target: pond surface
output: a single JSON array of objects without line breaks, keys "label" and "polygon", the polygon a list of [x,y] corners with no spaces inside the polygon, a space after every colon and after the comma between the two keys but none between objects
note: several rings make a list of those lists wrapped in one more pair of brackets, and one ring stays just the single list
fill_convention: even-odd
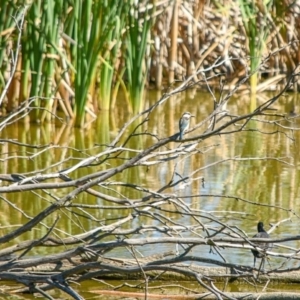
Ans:
[{"label": "pond surface", "polygon": [[[197,155],[182,157],[177,160],[154,166],[127,170],[115,177],[115,181],[132,182],[150,188],[155,191],[171,180],[174,174],[188,174],[196,170],[192,183],[185,186],[179,186],[167,192],[176,193],[192,208],[217,216],[229,226],[236,226],[251,236],[255,234],[257,221],[263,220],[266,230],[270,228],[268,224],[274,224],[285,219],[290,218],[271,233],[272,237],[282,237],[299,234],[300,196],[299,184],[300,178],[299,152],[300,148],[300,121],[296,118],[288,119],[280,122],[281,127],[270,124],[261,117],[255,117],[259,121],[249,125],[252,131],[216,136],[202,142],[197,146],[200,151]],[[24,122],[14,123],[4,128],[0,134],[0,139],[13,139],[24,144],[51,145],[45,149],[22,147],[8,143],[0,144],[0,174],[18,173],[30,176],[35,170],[45,173],[57,172],[78,163],[80,159],[94,155],[105,149],[118,133],[120,129],[132,116],[124,104],[126,103],[120,95],[117,108],[109,112],[100,112],[96,121],[92,122],[84,129],[75,128],[71,125],[57,120],[52,124],[37,125]],[[178,133],[178,121],[183,111],[189,111],[196,116],[191,125],[198,123],[212,112],[213,102],[210,94],[191,91],[173,97],[157,108],[141,129],[162,138]],[[16,228],[49,205],[53,198],[46,193],[32,191],[27,192],[1,195],[8,201],[0,201],[0,208],[2,212],[0,234],[3,235]],[[82,228],[89,230],[95,227],[95,223],[87,219],[74,220],[66,210],[59,223],[61,230],[72,235],[82,232]],[[240,251],[236,249],[221,250],[227,261],[247,265],[253,265],[253,257],[250,251]],[[299,106],[298,96],[293,94],[284,97],[274,105],[276,113],[286,115]],[[242,115],[250,112],[250,102],[248,97],[231,99],[226,109],[233,115]],[[128,210],[112,209],[103,209],[93,213],[94,218],[103,223],[128,215]],[[94,168],[82,168],[69,175],[73,178],[79,178],[89,173],[115,166],[121,163],[122,157]],[[145,138],[136,137],[129,142],[129,146],[138,150],[145,149],[155,143],[156,138],[150,135]],[[75,203],[106,205],[105,201],[83,192],[75,199]],[[117,192],[124,197],[140,198],[144,195],[141,191],[118,187]],[[145,256],[168,250],[176,250],[172,244],[158,248],[138,248]],[[48,231],[42,225],[40,229],[21,236],[19,240],[39,238]],[[195,221],[190,217],[178,214],[175,221],[181,224],[192,225]],[[147,94],[147,106],[154,104],[162,95],[152,91]],[[130,225],[160,225],[147,218],[140,218]],[[110,187],[100,187],[99,191],[116,196],[116,190],[110,191]],[[217,254],[209,253],[209,248],[203,247],[200,250],[206,253],[206,257],[219,258]],[[67,191],[52,190],[51,194],[61,198]],[[300,242],[290,242],[284,244],[296,248],[300,247]],[[111,255],[130,257],[130,253],[116,252]],[[272,96],[267,94],[256,100],[260,103]],[[197,131],[190,133],[188,137],[204,131],[204,126]],[[31,255],[45,254],[36,250]],[[276,248],[275,252],[285,252],[282,248]],[[281,262],[274,259],[271,265]],[[21,210],[16,210],[13,205],[17,206]],[[281,118],[274,116],[273,120]]]}]

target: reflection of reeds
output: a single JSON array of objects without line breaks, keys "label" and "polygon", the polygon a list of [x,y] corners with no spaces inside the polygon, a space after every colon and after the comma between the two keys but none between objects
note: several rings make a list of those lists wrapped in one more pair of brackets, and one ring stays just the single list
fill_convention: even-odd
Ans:
[{"label": "reflection of reeds", "polygon": [[[47,108],[30,115],[32,119],[44,120],[49,116],[48,111],[54,111],[58,105],[69,118],[73,116],[71,108],[77,113],[77,124],[83,124],[87,104],[92,115],[97,109],[108,109],[112,107],[119,87],[126,93],[132,110],[137,111],[141,108],[144,88],[153,82],[158,89],[194,73],[194,69],[210,67],[218,58],[227,58],[223,66],[206,72],[206,77],[215,76],[216,71],[226,74],[227,87],[233,84],[250,69],[255,73],[251,80],[252,90],[261,79],[273,79],[269,86],[272,90],[277,87],[279,80],[283,81],[299,61],[298,44],[300,29],[300,16],[296,13],[299,5],[290,0],[282,6],[280,1],[268,2],[230,1],[204,5],[204,1],[168,0],[158,1],[132,1],[105,0],[89,1],[36,0],[30,4],[26,13],[22,36],[19,59],[12,60],[11,51],[18,49],[19,22],[22,9],[17,6],[17,1],[5,0],[0,9],[0,86],[2,91],[11,75],[12,81],[6,93],[5,108],[10,111],[21,102],[33,96],[37,97],[34,106]],[[268,57],[267,64],[261,65],[263,57]],[[13,62],[17,67],[16,73],[11,72]],[[74,97],[74,103],[69,102]]]}]

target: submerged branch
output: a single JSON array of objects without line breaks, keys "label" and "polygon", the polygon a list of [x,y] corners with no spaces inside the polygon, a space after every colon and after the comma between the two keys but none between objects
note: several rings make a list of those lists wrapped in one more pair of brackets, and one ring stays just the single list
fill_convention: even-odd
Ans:
[{"label": "submerged branch", "polygon": [[[152,281],[172,275],[195,280],[205,292],[209,292],[219,299],[223,297],[234,298],[214,285],[214,279],[252,279],[279,276],[292,270],[296,272],[300,269],[292,264],[298,264],[300,256],[298,247],[275,244],[273,248],[263,248],[263,244],[282,243],[300,240],[300,235],[268,238],[253,238],[240,228],[227,223],[229,218],[247,218],[251,213],[237,209],[222,210],[214,207],[209,210],[202,209],[202,200],[209,198],[232,199],[250,207],[270,208],[291,215],[285,221],[298,217],[296,211],[278,204],[270,204],[240,196],[192,190],[193,183],[200,182],[199,189],[206,185],[204,172],[229,161],[239,163],[246,160],[267,163],[272,160],[289,167],[293,165],[288,156],[276,158],[268,154],[225,157],[202,163],[195,160],[190,171],[185,168],[185,162],[213,150],[222,143],[213,141],[210,145],[202,145],[206,139],[244,132],[259,135],[279,134],[287,128],[280,123],[286,119],[276,114],[276,122],[272,120],[275,116],[266,113],[288,88],[299,74],[295,71],[282,91],[249,113],[239,116],[230,114],[224,107],[239,85],[247,81],[250,77],[245,77],[234,89],[221,99],[220,105],[215,105],[212,113],[186,132],[183,140],[179,141],[177,133],[161,138],[147,131],[144,126],[160,105],[169,100],[171,96],[188,89],[195,79],[203,70],[199,70],[178,87],[167,93],[156,103],[130,120],[109,144],[97,146],[98,153],[89,156],[88,151],[72,165],[67,165],[65,156],[55,156],[57,161],[48,168],[44,166],[29,173],[19,174],[13,173],[0,175],[3,184],[0,187],[1,199],[10,209],[26,218],[17,228],[2,228],[0,256],[0,279],[23,283],[25,287],[22,292],[40,293],[45,297],[51,299],[46,290],[57,289],[75,299],[81,299],[81,295],[70,283],[99,278],[142,278],[145,290],[149,291]],[[241,262],[235,263],[229,259],[226,250],[238,255],[251,255],[251,250],[255,250],[263,261],[271,257],[276,263],[264,270]],[[64,146],[46,144],[32,148],[38,152],[2,157],[2,161],[37,161],[41,155],[54,150],[65,150]],[[35,201],[45,202],[37,214],[33,216],[16,201],[9,199],[13,195],[24,195],[27,201],[29,192],[35,193]],[[147,176],[148,167],[161,164],[168,176],[168,180],[158,180],[159,186],[154,188],[150,179],[141,184],[140,175]],[[217,266],[224,272],[218,275],[199,265],[208,264],[212,270]],[[271,127],[261,130],[250,125],[259,122]],[[137,139],[152,139],[150,143],[136,146]],[[149,256],[143,250],[152,252],[156,249],[164,249],[162,253]],[[137,171],[130,180],[124,174],[129,170]],[[27,148],[28,144],[14,141],[13,146]],[[96,200],[91,204],[85,201],[86,193]],[[2,144],[12,144],[12,139],[1,139]],[[67,218],[67,227],[61,226],[60,221]],[[218,60],[212,68],[226,62]],[[281,134],[283,138],[289,139],[289,135]],[[281,225],[279,221],[272,230]],[[295,123],[289,129],[297,128]],[[76,173],[79,169],[85,172]],[[40,204],[31,202],[30,205]]]}]

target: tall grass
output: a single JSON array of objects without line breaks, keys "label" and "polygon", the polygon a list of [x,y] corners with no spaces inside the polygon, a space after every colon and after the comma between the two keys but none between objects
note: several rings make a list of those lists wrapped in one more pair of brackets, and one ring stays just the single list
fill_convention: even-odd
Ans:
[{"label": "tall grass", "polygon": [[270,30],[270,24],[269,19],[271,16],[269,12],[273,2],[272,0],[266,1],[254,2],[256,1],[239,0],[242,18],[245,30],[247,34],[249,50],[250,58],[250,72],[253,74],[250,78],[250,86],[251,94],[255,95],[257,87],[258,79],[258,73],[260,64],[262,60],[262,55],[266,47],[266,41],[268,37]]},{"label": "tall grass", "polygon": [[[49,100],[43,100],[43,105],[40,100],[36,100],[35,104],[37,108],[43,106],[41,114],[38,109],[34,110],[33,118],[42,121],[46,119],[50,119],[51,115],[47,112],[52,110],[52,106],[54,102],[55,90],[55,74],[59,58],[57,47],[60,36],[60,27],[62,22],[62,18],[64,10],[64,0],[53,0],[45,1],[41,0],[33,2],[27,16],[27,29],[22,44],[24,51],[24,55],[22,59],[24,66],[25,76],[22,76],[22,83],[25,88],[20,89],[24,91],[23,97],[32,97],[40,95]],[[28,78],[31,78],[31,87],[26,86],[28,83]]]},{"label": "tall grass", "polygon": [[118,52],[120,46],[122,25],[124,24],[124,15],[122,15],[125,2],[116,0],[80,1],[74,0],[74,11],[69,16],[72,20],[72,30],[73,38],[76,42],[76,46],[71,46],[72,60],[76,69],[74,85],[75,89],[76,117],[76,124],[80,126],[83,124],[85,107],[89,97],[92,99],[94,94],[90,87],[95,87],[97,76],[96,71],[100,69],[100,95],[102,96],[103,102],[98,101],[100,108],[109,109],[110,93],[114,71],[114,65]]},{"label": "tall grass", "polygon": [[7,59],[6,52],[3,50],[7,48],[7,42],[10,36],[14,30],[14,28],[16,25],[13,18],[11,18],[12,15],[16,16],[16,7],[12,4],[14,3],[5,3],[7,4],[2,7],[1,6],[0,13],[0,47],[1,51],[0,52],[0,86],[5,86],[6,81],[5,76],[9,67],[9,62]]},{"label": "tall grass", "polygon": [[101,42],[99,32],[99,20],[95,18],[95,15],[99,14],[99,1],[93,3],[93,0],[88,0],[83,3],[82,1],[73,1],[73,9],[69,15],[72,20],[72,37],[75,41],[76,45],[71,45],[72,61],[74,62],[74,66],[76,70],[74,83],[75,93],[76,125],[80,126],[83,124],[85,107],[87,101],[89,86],[92,81],[96,67],[98,51],[97,50],[97,44]]},{"label": "tall grass", "polygon": [[[123,0],[67,0],[37,0],[29,2],[22,34],[21,47],[17,44],[19,29],[17,25],[22,5],[20,0],[2,0],[0,9],[0,89],[6,85],[9,76],[13,77],[4,102],[3,108],[9,111],[29,97],[36,97],[35,106],[40,109],[31,115],[32,120],[43,121],[50,117],[49,111],[56,113],[56,107],[61,108],[67,117],[72,116],[71,108],[76,114],[76,125],[83,126],[86,111],[95,116],[98,110],[107,110],[113,107],[118,89],[122,88],[132,111],[137,112],[142,108],[145,88],[153,84],[162,89],[171,82],[181,80],[192,73],[194,69],[210,67],[217,59],[234,57],[217,70],[226,74],[228,86],[232,86],[245,72],[245,58],[250,56],[251,82],[251,92],[255,93],[259,75],[263,72],[266,77],[287,74],[287,61],[289,70],[299,63],[298,38],[300,34],[300,27],[290,25],[300,23],[300,19],[295,2],[288,0],[288,10],[281,14],[277,12],[282,7],[275,1],[253,1],[239,0],[239,7],[236,1],[226,1],[223,8],[221,2],[197,3],[186,0],[177,1],[171,0],[151,1]],[[21,49],[16,72],[11,74],[11,51]],[[284,49],[269,58],[267,69],[261,66],[262,57],[269,55],[273,49]],[[205,73],[206,77],[215,77],[215,70],[211,69]],[[300,83],[295,85],[296,90]]]},{"label": "tall grass", "polygon": [[[127,1],[111,1],[110,5],[106,6],[106,10],[101,10],[101,18],[102,24],[101,28],[105,29],[108,16],[112,18],[109,22],[113,22],[107,36],[107,40],[104,47],[101,52],[100,67],[99,79],[100,85],[100,94],[98,98],[98,104],[101,109],[108,110],[113,106],[114,100],[114,96],[117,92],[112,90],[114,89],[118,90],[119,84],[118,76],[119,74],[121,79],[125,68],[120,65],[121,59],[120,60],[122,41],[125,33],[126,23],[126,17],[129,12],[130,6]],[[120,74],[116,73],[120,71]]]},{"label": "tall grass", "polygon": [[126,70],[126,74],[128,82],[128,89],[132,106],[134,112],[138,112],[141,108],[143,101],[143,97],[147,73],[148,69],[147,58],[149,59],[150,35],[150,31],[153,20],[154,10],[155,6],[150,4],[144,5],[137,1],[131,1],[131,7],[127,21],[128,25],[126,33],[126,52],[125,56]]}]

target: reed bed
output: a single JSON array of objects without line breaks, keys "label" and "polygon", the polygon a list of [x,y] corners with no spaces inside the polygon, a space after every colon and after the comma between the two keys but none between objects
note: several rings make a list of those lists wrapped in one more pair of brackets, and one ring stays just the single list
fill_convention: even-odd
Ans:
[{"label": "reed bed", "polygon": [[[0,101],[2,115],[4,116],[29,98],[35,97],[33,104],[36,108],[30,116],[33,121],[46,121],[59,108],[67,118],[75,118],[78,126],[84,125],[86,113],[94,117],[99,109],[106,110],[114,108],[117,91],[122,88],[131,111],[138,112],[143,108],[144,88],[163,89],[193,73],[200,68],[204,70],[220,59],[225,59],[224,64],[217,69],[212,69],[201,74],[196,79],[198,88],[206,88],[207,78],[211,85],[218,85],[221,73],[226,79],[223,88],[232,88],[248,71],[253,73],[250,88],[246,87],[245,91],[258,92],[268,89],[273,90],[284,84],[292,71],[299,63],[300,15],[300,1],[250,1],[240,0],[208,2],[197,0],[124,1],[112,0],[79,1],[47,0],[28,1],[25,7],[23,1],[11,0],[4,0],[0,8],[0,87],[2,91]],[[300,89],[297,81],[292,88],[295,92]]]}]

